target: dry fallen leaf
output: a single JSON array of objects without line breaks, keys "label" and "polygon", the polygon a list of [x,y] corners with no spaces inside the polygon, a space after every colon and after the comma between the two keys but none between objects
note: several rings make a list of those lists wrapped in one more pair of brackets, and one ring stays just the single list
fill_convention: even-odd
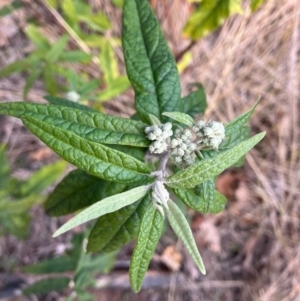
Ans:
[{"label": "dry fallen leaf", "polygon": [[177,251],[175,247],[176,246],[169,245],[171,246],[166,247],[161,256],[160,257],[160,261],[166,265],[170,270],[174,272],[179,271],[180,267],[181,269],[182,261],[182,254]]}]

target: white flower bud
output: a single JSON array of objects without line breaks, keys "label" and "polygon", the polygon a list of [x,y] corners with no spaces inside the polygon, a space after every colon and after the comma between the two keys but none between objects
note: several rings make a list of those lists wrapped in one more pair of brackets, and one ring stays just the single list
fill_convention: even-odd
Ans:
[{"label": "white flower bud", "polygon": [[175,162],[177,163],[181,163],[182,161],[182,157],[178,156],[177,155],[174,159]]},{"label": "white flower bud", "polygon": [[67,99],[74,102],[78,102],[80,98],[80,95],[75,91],[69,91],[67,94]]}]

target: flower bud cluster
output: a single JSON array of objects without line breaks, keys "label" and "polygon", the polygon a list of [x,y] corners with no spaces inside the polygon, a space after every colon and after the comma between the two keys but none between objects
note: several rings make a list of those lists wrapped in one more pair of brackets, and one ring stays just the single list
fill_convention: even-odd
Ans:
[{"label": "flower bud cluster", "polygon": [[208,147],[214,149],[218,149],[218,148],[222,141],[225,137],[225,129],[223,124],[222,123],[211,120],[210,121],[206,123],[202,120],[197,123],[197,124],[193,126],[193,130],[195,131],[198,138],[199,138],[199,142],[198,143],[204,145],[202,146]]},{"label": "flower bud cluster", "polygon": [[168,150],[168,145],[167,141],[173,134],[172,127],[172,123],[168,122],[168,123],[164,124],[149,126],[151,127],[146,127],[145,132],[147,134],[147,138],[150,140],[155,141],[150,144],[149,149],[151,153],[153,153],[160,154]]},{"label": "flower bud cluster", "polygon": [[172,154],[175,155],[174,160],[177,163],[182,164],[188,166],[194,163],[196,156],[194,152],[196,151],[197,146],[195,143],[191,142],[192,138],[192,133],[189,129],[185,129],[183,130],[177,129],[175,132],[175,137],[171,142]]}]

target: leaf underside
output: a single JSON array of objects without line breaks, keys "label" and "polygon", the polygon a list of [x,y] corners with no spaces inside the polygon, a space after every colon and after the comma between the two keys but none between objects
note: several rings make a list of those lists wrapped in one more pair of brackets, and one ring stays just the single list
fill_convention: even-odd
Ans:
[{"label": "leaf underside", "polygon": [[145,196],[150,187],[146,184],[145,186],[141,186],[122,193],[111,196],[99,201],[81,212],[74,217],[57,230],[53,235],[53,238],[77,226],[99,217],[111,212],[114,212],[135,202],[144,196]]},{"label": "leaf underside", "polygon": [[91,232],[88,240],[87,251],[92,252],[97,252],[106,253],[114,251],[119,249],[120,247],[129,242],[137,236],[143,215],[144,215],[151,202],[151,196],[149,192],[145,197],[138,201],[117,211],[108,214],[104,216],[100,217],[94,226]]}]

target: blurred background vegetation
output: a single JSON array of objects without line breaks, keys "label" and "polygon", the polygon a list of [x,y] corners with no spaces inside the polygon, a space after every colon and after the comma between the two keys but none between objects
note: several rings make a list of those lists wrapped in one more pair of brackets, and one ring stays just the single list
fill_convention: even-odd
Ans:
[{"label": "blurred background vegetation", "polygon": [[[288,301],[300,299],[300,190],[299,161],[300,47],[300,2],[296,0],[247,0],[150,0],[176,59],[181,76],[183,97],[198,86],[194,83],[201,83],[206,90],[208,107],[204,119],[214,118],[225,123],[250,108],[260,95],[262,100],[250,122],[254,132],[267,131],[267,137],[248,155],[244,168],[228,170],[217,179],[217,188],[229,198],[226,210],[218,215],[203,215],[187,210],[195,238],[208,270],[206,277],[200,275],[168,227],[158,247],[147,274],[143,291],[135,296],[130,290],[128,279],[129,260],[133,247],[132,243],[124,247],[116,254],[86,254],[84,250],[89,229],[80,228],[59,238],[52,239],[52,234],[67,218],[49,218],[44,212],[42,204],[62,176],[72,169],[26,130],[20,121],[12,118],[0,116],[0,299],[9,300],[234,300]],[[44,95],[51,94],[48,102],[76,107],[83,104],[103,113],[127,117],[134,113],[133,99],[134,95],[126,76],[120,38],[123,0],[61,0],[17,1],[1,0],[0,5],[0,101],[23,101],[45,102]]]}]

